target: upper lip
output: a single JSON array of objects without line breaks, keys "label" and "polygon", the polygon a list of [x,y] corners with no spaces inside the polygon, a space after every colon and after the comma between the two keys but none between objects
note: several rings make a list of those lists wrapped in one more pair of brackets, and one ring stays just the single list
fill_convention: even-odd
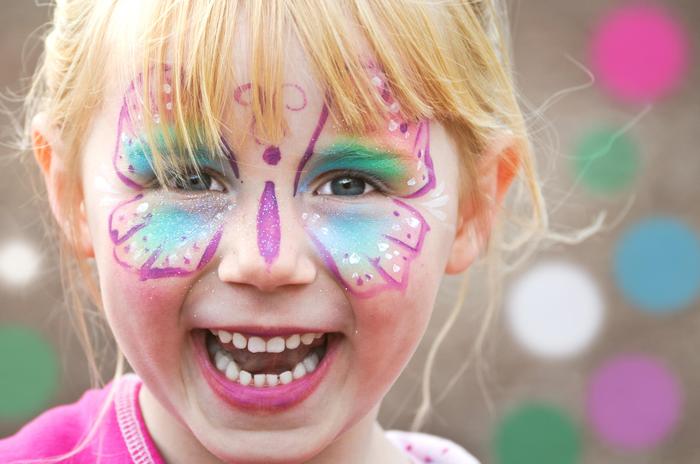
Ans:
[{"label": "upper lip", "polygon": [[234,326],[212,326],[207,328],[215,331],[222,330],[232,333],[236,332],[250,336],[268,337],[279,336],[284,336],[296,334],[313,333],[329,333],[335,331],[322,328],[315,328],[292,326],[279,326],[275,327],[267,326],[255,326],[251,325],[247,326],[239,325]]}]

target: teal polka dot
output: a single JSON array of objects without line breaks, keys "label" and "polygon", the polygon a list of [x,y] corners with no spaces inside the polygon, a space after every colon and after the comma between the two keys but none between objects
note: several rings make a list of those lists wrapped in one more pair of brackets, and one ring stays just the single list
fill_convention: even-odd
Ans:
[{"label": "teal polka dot", "polygon": [[670,217],[652,217],[641,221],[629,229],[619,238],[614,255],[614,274],[618,285],[626,298],[633,304],[643,310],[655,313],[671,312],[685,308],[697,297],[700,287],[700,243],[695,233],[680,221]]},{"label": "teal polka dot", "polygon": [[509,413],[501,420],[494,435],[493,448],[497,464],[573,464],[579,462],[580,454],[580,442],[577,428],[569,417],[563,412],[554,407],[539,403],[523,404]]},{"label": "teal polka dot", "polygon": [[575,174],[584,186],[594,193],[599,194],[611,194],[623,190],[629,186],[633,180],[638,169],[638,160],[636,144],[625,134],[620,134],[618,129],[598,128],[583,136],[575,151],[574,158],[574,166]]},{"label": "teal polka dot", "polygon": [[31,329],[19,326],[0,327],[0,419],[15,421],[23,420],[32,416],[44,408],[54,392],[57,384],[58,370],[56,355],[52,346],[39,335]]}]

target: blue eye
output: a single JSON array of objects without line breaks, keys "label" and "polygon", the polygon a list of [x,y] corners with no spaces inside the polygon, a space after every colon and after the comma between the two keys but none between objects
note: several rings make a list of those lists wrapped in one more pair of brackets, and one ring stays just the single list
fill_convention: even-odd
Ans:
[{"label": "blue eye", "polygon": [[195,172],[188,172],[183,175],[168,175],[165,188],[170,189],[184,191],[214,191],[225,192],[226,189],[222,183],[214,176],[202,170],[199,175]]},{"label": "blue eye", "polygon": [[314,192],[319,195],[354,196],[361,196],[376,191],[381,192],[385,191],[381,181],[366,173],[348,171],[346,172],[341,172],[329,180],[325,182]]}]

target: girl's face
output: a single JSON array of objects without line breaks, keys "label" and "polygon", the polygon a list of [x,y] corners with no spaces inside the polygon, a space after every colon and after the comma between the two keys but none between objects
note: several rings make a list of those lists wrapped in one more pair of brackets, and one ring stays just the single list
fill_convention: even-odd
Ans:
[{"label": "girl's face", "polygon": [[[380,70],[368,63],[373,85],[386,104],[384,127],[356,138],[339,132],[323,101],[323,89],[312,79],[300,46],[290,45],[284,87],[285,115],[288,127],[280,144],[272,145],[256,137],[250,124],[250,91],[244,59],[237,60],[237,81],[230,86],[230,106],[222,123],[229,159],[217,162],[201,150],[202,175],[192,172],[182,180],[173,180],[168,190],[155,183],[149,148],[140,127],[139,106],[133,97],[141,85],[136,78],[128,89],[113,89],[88,136],[83,155],[85,209],[107,317],[123,353],[157,401],[207,449],[221,459],[263,460],[311,458],[363,418],[376,416],[379,403],[407,363],[424,333],[453,242],[457,207],[458,155],[442,126],[433,121],[405,122]],[[152,90],[167,102],[176,98],[173,84]],[[167,131],[173,126],[169,110],[159,116],[158,130]]]}]

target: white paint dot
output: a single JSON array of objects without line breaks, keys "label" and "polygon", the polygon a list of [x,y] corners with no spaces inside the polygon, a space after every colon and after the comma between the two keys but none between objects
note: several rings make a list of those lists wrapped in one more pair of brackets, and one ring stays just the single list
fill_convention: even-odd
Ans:
[{"label": "white paint dot", "polygon": [[16,240],[5,243],[0,250],[0,279],[11,285],[25,285],[34,278],[37,273],[39,267],[40,257],[34,248],[25,242],[19,240]]},{"label": "white paint dot", "polygon": [[539,264],[516,280],[509,289],[505,303],[509,328],[519,343],[536,355],[548,358],[563,358],[578,354],[588,346],[599,331],[603,316],[603,301],[598,287],[588,272],[570,263],[559,261],[552,261]]}]

